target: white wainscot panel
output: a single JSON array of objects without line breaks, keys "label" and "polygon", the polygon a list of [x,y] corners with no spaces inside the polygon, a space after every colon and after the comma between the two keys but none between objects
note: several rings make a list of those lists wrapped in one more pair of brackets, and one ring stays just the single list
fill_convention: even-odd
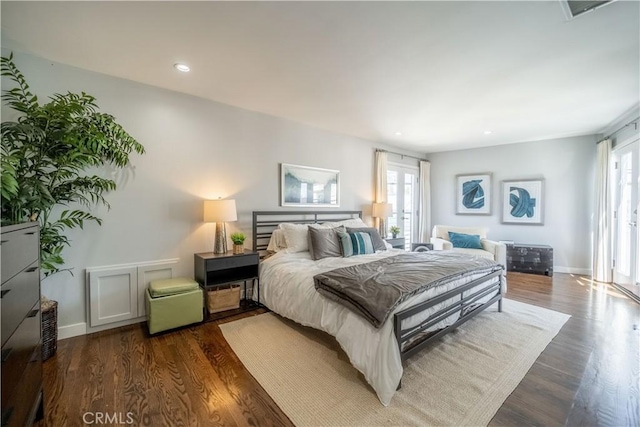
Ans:
[{"label": "white wainscot panel", "polygon": [[89,272],[90,290],[90,322],[91,326],[98,326],[119,321],[131,319],[137,317],[138,306],[137,305],[137,270],[134,266],[129,268],[116,268],[107,270],[93,271]]},{"label": "white wainscot panel", "polygon": [[148,287],[150,281],[156,280],[173,278],[173,271],[175,263],[166,263],[164,264],[159,264],[140,266],[138,267],[137,275],[138,309],[137,307],[138,316],[146,316],[146,306],[145,293]]},{"label": "white wainscot panel", "polygon": [[144,295],[150,281],[174,277],[174,268],[179,259],[166,260],[123,265],[106,266],[89,268],[86,275],[87,281],[88,325],[87,332],[92,332],[144,321],[146,314],[145,299]]}]

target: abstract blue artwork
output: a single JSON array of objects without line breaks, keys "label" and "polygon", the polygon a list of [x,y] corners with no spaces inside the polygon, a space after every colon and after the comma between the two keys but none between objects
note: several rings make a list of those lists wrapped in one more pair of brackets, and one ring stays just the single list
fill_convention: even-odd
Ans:
[{"label": "abstract blue artwork", "polygon": [[486,215],[490,215],[491,211],[491,173],[467,175],[458,175],[456,178],[456,190],[457,194],[456,203],[457,203],[456,214]]},{"label": "abstract blue artwork", "polygon": [[[531,197],[530,194],[526,189],[518,187],[510,187],[510,204],[512,207],[511,211],[511,215],[518,218],[521,218],[526,215],[528,218],[532,218],[534,215],[534,210],[536,202],[536,199]],[[517,195],[512,192],[516,191]]]},{"label": "abstract blue artwork", "polygon": [[462,202],[465,207],[469,209],[478,209],[483,207],[485,203],[484,196],[484,192],[482,186],[482,180],[471,180],[463,183],[463,187],[462,191],[463,195],[463,200]]},{"label": "abstract blue artwork", "polygon": [[503,216],[502,223],[525,224],[532,224],[539,225],[543,224],[543,206],[542,201],[543,179],[537,179],[535,180],[509,181],[503,181],[503,201],[502,212]]}]

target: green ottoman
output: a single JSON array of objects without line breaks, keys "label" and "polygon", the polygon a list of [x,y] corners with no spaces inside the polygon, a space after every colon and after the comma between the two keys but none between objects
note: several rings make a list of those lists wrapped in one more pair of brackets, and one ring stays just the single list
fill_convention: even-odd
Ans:
[{"label": "green ottoman", "polygon": [[146,311],[149,333],[153,334],[175,328],[203,321],[203,293],[197,282],[186,278],[173,278],[171,279],[155,280],[150,282],[146,294]]}]

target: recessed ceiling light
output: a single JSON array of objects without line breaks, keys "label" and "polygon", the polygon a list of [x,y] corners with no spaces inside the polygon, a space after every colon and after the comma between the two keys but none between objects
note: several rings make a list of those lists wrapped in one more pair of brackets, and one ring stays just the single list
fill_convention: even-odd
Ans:
[{"label": "recessed ceiling light", "polygon": [[488,130],[486,130],[483,132],[485,135],[489,135],[492,134],[492,131]]},{"label": "recessed ceiling light", "polygon": [[402,136],[402,132],[398,132],[400,131],[394,133],[396,134],[394,135],[398,136]]},{"label": "recessed ceiling light", "polygon": [[188,65],[180,63],[177,63],[173,66],[179,71],[184,72],[188,72],[190,71],[190,67]]}]

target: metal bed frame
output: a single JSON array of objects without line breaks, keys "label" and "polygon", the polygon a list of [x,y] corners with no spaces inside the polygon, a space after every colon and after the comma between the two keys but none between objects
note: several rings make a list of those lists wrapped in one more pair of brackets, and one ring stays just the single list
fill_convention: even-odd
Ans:
[{"label": "metal bed frame", "polygon": [[[498,270],[423,302],[417,304],[394,314],[394,330],[402,362],[420,351],[444,335],[454,330],[493,304],[498,302],[498,311],[502,312],[502,286],[503,270]],[[253,250],[257,252],[265,251],[272,233],[280,223],[310,224],[327,221],[337,221],[362,217],[362,211],[254,211],[253,216]],[[410,317],[451,299],[456,299],[431,315],[418,325],[402,329],[402,322]],[[452,324],[429,335],[426,330],[441,321],[457,313],[461,313],[458,320]],[[477,303],[480,299],[497,291],[497,294],[485,303]],[[472,293],[465,296],[465,292],[477,287]],[[496,282],[492,282],[495,277],[500,279]]]},{"label": "metal bed frame", "polygon": [[252,247],[253,251],[260,253],[261,259],[266,250],[273,231],[277,228],[280,223],[311,224],[322,222],[335,221],[362,218],[362,211],[253,211],[253,221],[252,236],[253,240]]}]

